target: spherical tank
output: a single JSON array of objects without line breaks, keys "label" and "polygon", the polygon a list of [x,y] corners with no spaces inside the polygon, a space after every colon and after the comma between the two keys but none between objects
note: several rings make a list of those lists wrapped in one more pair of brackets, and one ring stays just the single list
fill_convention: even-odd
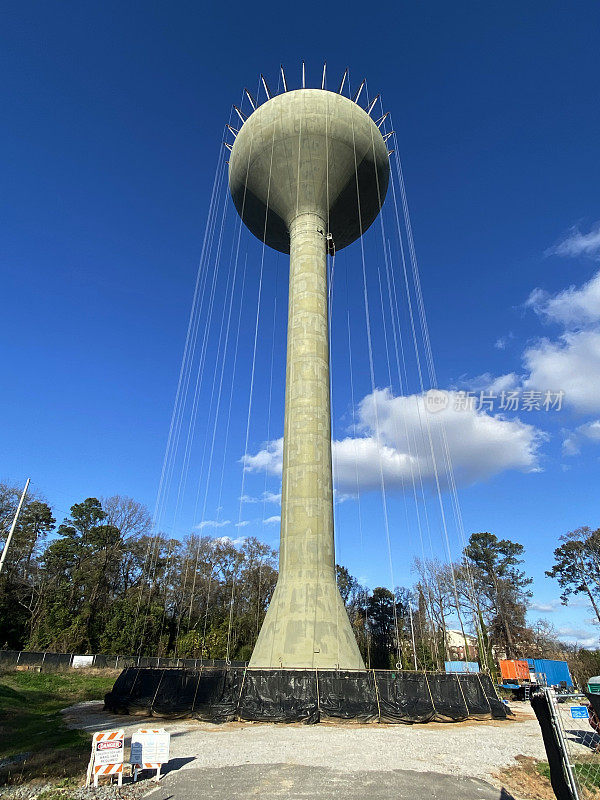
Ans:
[{"label": "spherical tank", "polygon": [[235,140],[229,161],[229,187],[236,208],[245,224],[256,237],[278,251],[289,253],[289,227],[295,216],[308,212],[316,213],[324,220],[337,251],[360,237],[375,220],[385,198],[389,179],[389,160],[387,148],[378,126],[360,106],[340,94],[320,89],[300,89],[275,96],[256,109],[243,124]]}]

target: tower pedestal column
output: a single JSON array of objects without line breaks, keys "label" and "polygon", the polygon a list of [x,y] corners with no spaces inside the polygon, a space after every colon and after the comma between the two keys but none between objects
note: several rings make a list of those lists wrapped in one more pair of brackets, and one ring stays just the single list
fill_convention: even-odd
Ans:
[{"label": "tower pedestal column", "polygon": [[334,539],[329,370],[329,345],[326,258],[326,223],[323,215],[308,212],[298,214],[290,223],[290,269],[280,550],[280,561],[278,582],[250,662],[250,667],[275,668],[327,668],[356,669],[364,666],[347,614],[336,584]]}]

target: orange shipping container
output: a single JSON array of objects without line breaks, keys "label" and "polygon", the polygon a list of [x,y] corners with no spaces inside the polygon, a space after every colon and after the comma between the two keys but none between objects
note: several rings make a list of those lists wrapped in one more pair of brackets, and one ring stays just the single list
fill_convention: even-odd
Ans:
[{"label": "orange shipping container", "polygon": [[520,680],[529,680],[529,668],[527,660],[499,660],[499,662],[501,673],[503,679]]}]

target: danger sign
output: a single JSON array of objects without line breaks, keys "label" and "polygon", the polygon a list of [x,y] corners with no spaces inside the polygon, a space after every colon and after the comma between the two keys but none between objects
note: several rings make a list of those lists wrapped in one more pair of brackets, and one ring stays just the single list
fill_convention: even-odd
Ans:
[{"label": "danger sign", "polygon": [[124,757],[124,731],[120,730],[118,731],[111,731],[94,734],[93,745],[93,758],[95,766],[123,763]]},{"label": "danger sign", "polygon": [[97,752],[108,750],[122,750],[123,742],[120,740],[114,740],[112,741],[102,741],[98,742],[96,748]]},{"label": "danger sign", "polygon": [[91,755],[86,777],[86,786],[90,785],[92,778],[95,787],[97,787],[99,777],[106,777],[110,779],[116,774],[119,786],[123,785],[122,781],[124,754],[124,730],[96,732],[93,734]]}]

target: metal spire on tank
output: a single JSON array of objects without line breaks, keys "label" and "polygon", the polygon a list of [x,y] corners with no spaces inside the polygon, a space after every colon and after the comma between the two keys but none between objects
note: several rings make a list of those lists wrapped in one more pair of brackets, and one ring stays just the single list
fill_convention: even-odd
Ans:
[{"label": "metal spire on tank", "polygon": [[271,99],[272,96],[266,80],[263,74],[261,72],[260,78],[262,82],[263,87],[268,100]]},{"label": "metal spire on tank", "polygon": [[366,79],[363,79],[358,89],[353,98],[353,102],[358,103],[359,98],[364,87],[366,83]]},{"label": "metal spire on tank", "polygon": [[237,105],[234,104],[234,108],[239,117],[243,124],[248,118],[247,115],[246,115],[239,109]]},{"label": "metal spire on tank", "polygon": [[257,106],[250,92],[247,88],[244,88],[244,92],[248,99],[254,111],[255,110]]},{"label": "metal spire on tank", "polygon": [[370,115],[376,103],[380,96],[380,94],[376,95],[374,99],[373,99],[365,110],[368,115]]}]

